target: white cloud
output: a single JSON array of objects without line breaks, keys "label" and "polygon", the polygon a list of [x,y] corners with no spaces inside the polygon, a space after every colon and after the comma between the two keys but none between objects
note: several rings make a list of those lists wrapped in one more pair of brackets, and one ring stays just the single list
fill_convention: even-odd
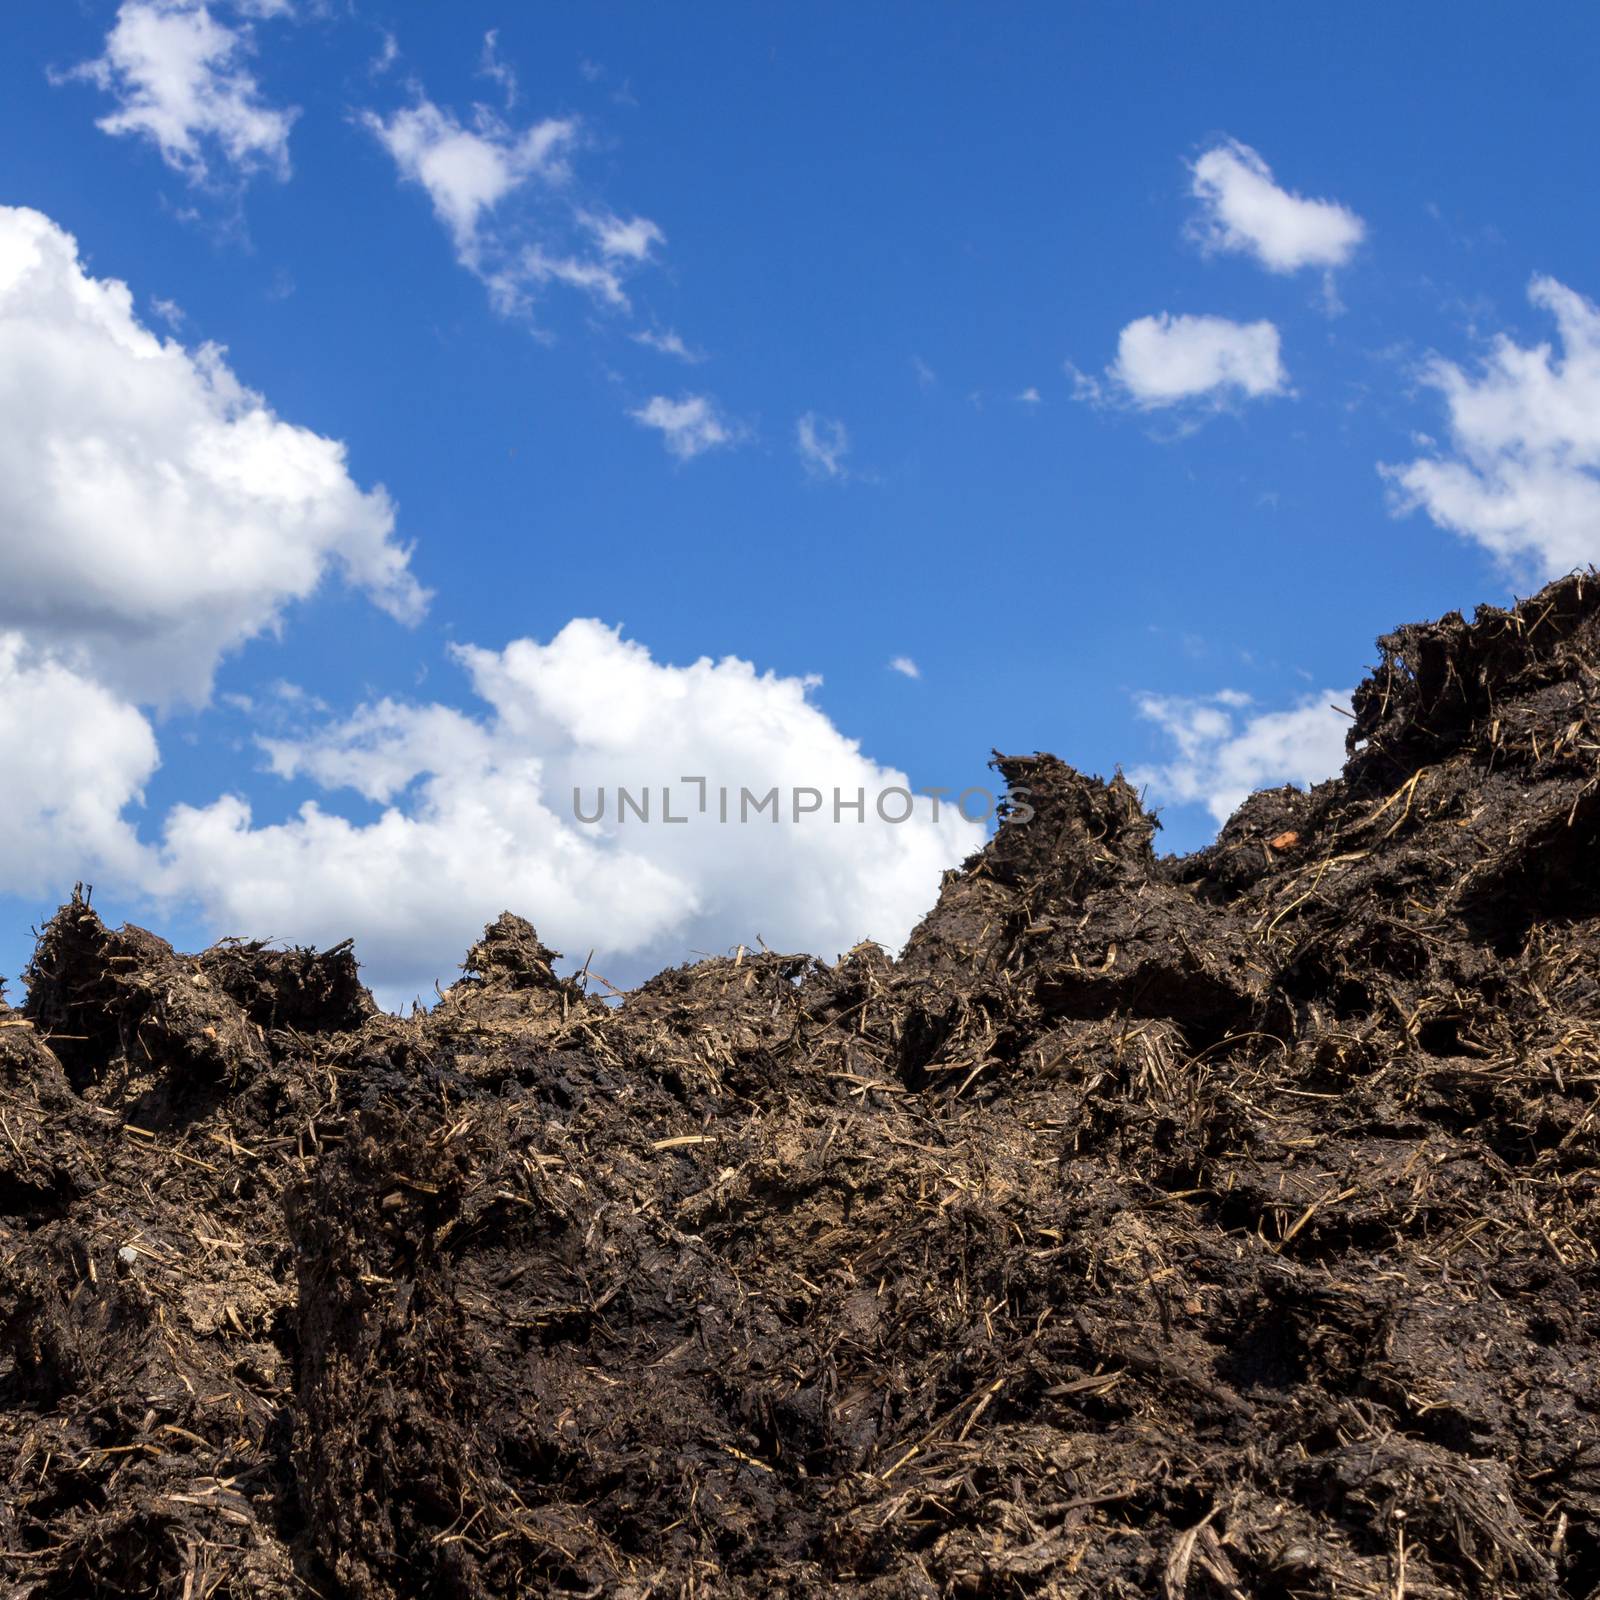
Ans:
[{"label": "white cloud", "polygon": [[390,30],[381,30],[381,40],[378,52],[368,64],[368,74],[376,78],[385,74],[394,66],[401,53],[397,38]]},{"label": "white cloud", "polygon": [[888,664],[890,670],[913,680],[920,679],[921,671],[915,660],[905,655],[893,657]]},{"label": "white cloud", "polygon": [[[219,654],[268,627],[336,565],[402,616],[421,605],[385,499],[350,482],[340,445],[282,422],[234,379],[217,351],[191,353],[139,325],[126,286],[85,275],[70,237],[36,212],[0,209],[0,810],[0,889],[40,890],[84,875],[203,914],[216,925],[323,943],[355,933],[370,976],[392,1000],[448,976],[479,925],[508,905],[532,916],[545,934],[580,955],[593,945],[625,975],[758,937],[832,956],[866,934],[897,944],[936,895],[940,873],[981,843],[982,828],[924,804],[900,826],[872,820],[873,797],[908,780],[868,759],[807,697],[813,680],[777,677],[734,659],[671,668],[597,622],[572,622],[551,641],[458,652],[486,709],[476,716],[441,706],[382,702],[316,734],[262,742],[274,771],[327,789],[352,789],[386,808],[376,822],[353,822],[320,802],[280,824],[259,826],[237,796],[172,808],[155,843],[141,842],[135,820],[160,752],[144,703],[177,695],[203,698]],[[643,408],[680,455],[732,439],[703,396]],[[751,793],[821,791],[823,814],[719,824],[716,790]],[[577,822],[572,789],[623,786],[657,797],[653,823]],[[284,682],[234,704],[278,729],[319,715],[316,698]],[[689,826],[662,822],[659,791],[675,788],[674,814],[689,815],[695,774],[707,779],[713,812]],[[867,819],[830,814],[833,789],[867,792]]]},{"label": "white cloud", "polygon": [[[165,163],[197,183],[210,177],[210,161],[218,155],[242,177],[264,169],[282,179],[290,175],[289,134],[298,110],[265,103],[255,78],[242,64],[254,45],[249,26],[230,27],[216,19],[201,0],[123,0],[101,56],[64,76],[90,81],[116,98],[119,108],[96,123],[106,133],[144,138],[157,146]],[[257,4],[246,11],[259,17],[284,13],[286,6]]]},{"label": "white cloud", "polygon": [[681,461],[688,461],[710,450],[737,442],[739,431],[722,418],[713,401],[706,395],[686,395],[674,400],[658,395],[629,414],[641,425],[658,430],[669,453]]},{"label": "white cloud", "polygon": [[611,214],[579,211],[576,219],[594,238],[603,255],[609,258],[637,262],[647,261],[653,246],[665,243],[665,235],[658,225],[649,219],[637,216],[625,221]]},{"label": "white cloud", "polygon": [[1192,166],[1192,193],[1202,206],[1193,230],[1206,248],[1251,255],[1268,270],[1285,275],[1309,266],[1330,269],[1344,264],[1363,240],[1366,225],[1353,211],[1335,201],[1307,199],[1277,185],[1266,162],[1253,149],[1230,139],[1206,150]]},{"label": "white cloud", "polygon": [[1077,367],[1069,358],[1063,362],[1063,370],[1073,383],[1073,400],[1098,407],[1106,403],[1105,387],[1099,379]]},{"label": "white cloud", "polygon": [[236,378],[215,346],[192,351],[141,326],[126,285],[85,274],[73,239],[38,211],[0,207],[0,603],[0,628],[21,630],[38,650],[50,649],[136,703],[205,698],[219,656],[277,625],[286,606],[311,594],[332,567],[398,618],[417,617],[426,599],[408,570],[408,552],[394,541],[394,511],[383,490],[362,491],[349,477],[342,444],[281,420]]},{"label": "white cloud", "polygon": [[1437,524],[1483,546],[1509,568],[1543,580],[1600,559],[1600,308],[1550,277],[1538,276],[1529,285],[1530,302],[1554,317],[1561,347],[1558,355],[1547,342],[1526,348],[1504,336],[1497,337],[1475,377],[1451,361],[1436,357],[1425,370],[1424,379],[1444,396],[1449,420],[1449,450],[1381,469],[1393,484],[1397,511],[1425,510]]},{"label": "white cloud", "polygon": [[476,272],[484,269],[485,242],[479,233],[483,221],[509,194],[534,180],[557,186],[571,175],[566,161],[578,129],[571,120],[545,119],[518,133],[480,107],[475,128],[464,127],[454,116],[425,98],[385,119],[370,111],[362,114],[361,122],[376,136],[394,160],[403,178],[424,188],[439,219],[449,231],[461,262]]},{"label": "white cloud", "polygon": [[[615,979],[761,937],[773,946],[834,956],[867,935],[896,947],[935,897],[940,873],[982,843],[983,828],[921,803],[914,819],[894,826],[874,817],[876,795],[909,780],[865,757],[808,698],[809,680],[779,677],[734,658],[677,667],[656,663],[644,648],[595,621],[574,620],[547,644],[525,638],[500,651],[458,651],[487,712],[475,717],[441,706],[382,702],[308,740],[270,746],[276,771],[355,791],[387,808],[376,822],[356,825],[311,803],[288,823],[257,828],[240,799],[173,811],[164,840],[166,892],[199,900],[215,925],[266,927],[287,938],[327,942],[353,934],[369,973],[391,998],[429,990],[435,976],[447,976],[481,924],[508,906],[530,917],[545,938]],[[739,820],[741,788],[760,798],[777,786],[784,818]],[[617,821],[617,786],[651,794],[651,822]],[[823,810],[793,821],[793,791],[820,790]],[[866,821],[832,810],[836,787],[847,801],[866,791]],[[576,821],[573,790],[588,815],[605,787],[606,821]],[[686,824],[661,821],[662,787]],[[730,821],[719,821],[721,788],[729,789]]]},{"label": "white cloud", "polygon": [[502,91],[507,111],[514,107],[518,97],[518,80],[514,69],[500,58],[498,52],[498,29],[491,29],[485,33],[480,60],[479,75],[497,83]]},{"label": "white cloud", "polygon": [[1130,772],[1132,782],[1149,787],[1157,799],[1179,804],[1204,803],[1217,823],[1223,822],[1257,789],[1289,783],[1308,787],[1337,773],[1343,766],[1345,733],[1350,723],[1332,707],[1350,705],[1349,691],[1326,691],[1305,698],[1290,710],[1247,713],[1251,698],[1237,691],[1223,691],[1208,698],[1142,696],[1136,704],[1140,715],[1156,723],[1177,747],[1171,762]]},{"label": "white cloud", "polygon": [[811,476],[837,480],[847,476],[844,460],[850,449],[849,434],[841,421],[820,417],[816,412],[807,412],[798,421],[796,431],[796,449]]},{"label": "white cloud", "polygon": [[1042,397],[1037,387],[1029,386],[1015,396],[1018,403],[1030,406],[1036,406],[1042,404]]},{"label": "white cloud", "polygon": [[[580,140],[577,120],[548,118],[517,131],[487,107],[477,106],[471,127],[424,97],[386,118],[368,110],[360,118],[393,158],[403,180],[422,186],[452,239],[459,262],[483,281],[496,309],[509,316],[528,313],[535,292],[555,282],[580,290],[605,307],[624,312],[631,306],[623,285],[624,275],[650,263],[653,249],[666,241],[660,226],[640,215],[624,220],[606,209],[573,199],[571,158]],[[491,33],[485,47],[493,58]]]},{"label": "white cloud", "polygon": [[123,812],[142,798],[143,787],[158,766],[157,738],[145,717],[116,693],[33,651],[18,632],[0,632],[0,804],[6,819],[0,834],[0,890],[36,895],[104,872],[135,883],[147,872],[146,853]]},{"label": "white cloud", "polygon": [[703,354],[690,348],[676,331],[670,329],[665,331],[647,330],[636,331],[631,337],[638,343],[661,354],[669,355],[691,364],[696,364],[704,359]]},{"label": "white cloud", "polygon": [[[1234,394],[1255,399],[1284,393],[1288,378],[1281,359],[1278,329],[1268,320],[1243,325],[1217,316],[1162,315],[1139,318],[1121,330],[1117,357],[1107,373],[1130,402],[1143,409],[1166,407],[1204,397],[1219,400]],[[1076,385],[1079,398],[1098,399],[1101,388],[1092,378]]]},{"label": "white cloud", "polygon": [[601,303],[624,310],[631,304],[614,269],[602,261],[587,260],[571,255],[554,256],[535,244],[522,253],[517,274],[497,279],[498,286],[515,300],[522,284],[540,286],[555,282],[584,291]]}]

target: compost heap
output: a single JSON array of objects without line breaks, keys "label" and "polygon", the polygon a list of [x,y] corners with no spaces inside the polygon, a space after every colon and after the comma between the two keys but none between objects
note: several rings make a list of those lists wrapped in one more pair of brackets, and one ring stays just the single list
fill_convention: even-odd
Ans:
[{"label": "compost heap", "polygon": [[375,1010],[347,947],[319,954],[230,941],[189,957],[135,927],[112,931],[77,897],[42,932],[23,1008],[0,1014],[0,1585],[4,1596],[946,1596],[1591,1596],[1600,1582],[1596,1136],[1600,1054],[1600,578],[1569,577],[1517,607],[1398,630],[1358,694],[1343,778],[1254,795],[1205,851],[1158,860],[1138,794],[1041,756],[997,762],[1036,809],[953,874],[899,961],[865,945],[835,965],[750,951],[664,973],[612,1006],[558,976],[529,923],[501,917],[433,1012],[401,1020]]}]

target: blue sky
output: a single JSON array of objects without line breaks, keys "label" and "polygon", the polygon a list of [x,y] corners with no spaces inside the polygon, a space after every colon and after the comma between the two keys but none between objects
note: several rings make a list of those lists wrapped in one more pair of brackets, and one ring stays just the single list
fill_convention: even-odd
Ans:
[{"label": "blue sky", "polygon": [[[0,860],[0,973],[19,971],[34,923],[83,875],[106,907],[190,941],[233,933],[322,941],[354,933],[388,999],[449,979],[468,931],[510,901],[579,959],[594,946],[626,980],[709,947],[899,939],[982,829],[921,812],[908,824],[582,831],[561,792],[575,782],[669,781],[698,759],[733,783],[982,785],[989,751],[1046,749],[1100,774],[1120,764],[1147,784],[1173,850],[1202,844],[1243,786],[1321,777],[1338,758],[1336,698],[1358,679],[1380,630],[1526,589],[1600,552],[1600,337],[1594,149],[1596,28],[1590,8],[1050,6],[547,7],[25,0],[7,11],[0,138],[15,273],[0,280],[12,486],[0,496],[0,662],[12,709],[0,726],[0,799],[20,822]],[[82,316],[84,285],[126,283],[132,302]]]}]

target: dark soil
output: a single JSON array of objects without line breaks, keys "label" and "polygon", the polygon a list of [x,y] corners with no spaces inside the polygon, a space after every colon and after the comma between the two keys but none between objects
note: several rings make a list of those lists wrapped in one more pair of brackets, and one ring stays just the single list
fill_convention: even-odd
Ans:
[{"label": "dark soil", "polygon": [[1346,774],[1311,793],[1260,793],[1197,855],[1158,860],[1138,794],[1039,756],[998,760],[1036,809],[948,879],[899,962],[866,945],[836,965],[750,951],[663,974],[612,1006],[559,977],[529,924],[503,916],[433,1013],[402,1020],[375,1012],[347,947],[320,954],[229,942],[192,958],[73,899],[43,931],[21,1011],[0,1011],[0,1586],[5,1596],[741,1596],[1590,1597],[1600,1590],[1600,1167],[1600,579],[1568,578],[1516,608],[1399,630],[1357,696]]}]

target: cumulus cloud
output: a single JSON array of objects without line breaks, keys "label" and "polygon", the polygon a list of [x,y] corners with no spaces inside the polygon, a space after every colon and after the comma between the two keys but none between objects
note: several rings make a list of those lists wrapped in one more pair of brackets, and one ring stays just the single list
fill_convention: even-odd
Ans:
[{"label": "cumulus cloud", "polygon": [[848,433],[842,421],[825,418],[814,412],[806,412],[798,421],[796,429],[796,449],[809,474],[814,477],[837,480],[847,476],[844,460],[850,449]]},{"label": "cumulus cloud", "polygon": [[1201,204],[1193,232],[1207,249],[1248,254],[1269,271],[1286,275],[1306,267],[1335,268],[1346,263],[1365,237],[1365,222],[1346,206],[1330,200],[1311,200],[1276,185],[1271,169],[1256,151],[1232,139],[1207,149],[1192,165],[1192,194]]},{"label": "cumulus cloud", "polygon": [[547,118],[518,130],[487,107],[477,106],[470,126],[423,96],[415,104],[385,117],[368,110],[359,119],[391,156],[403,181],[422,187],[451,238],[459,262],[483,281],[497,310],[509,315],[527,314],[538,291],[553,283],[580,290],[604,307],[625,312],[631,308],[623,277],[647,264],[666,236],[656,223],[640,215],[624,220],[607,209],[575,199],[572,162],[581,131],[575,119]]},{"label": "cumulus cloud", "polygon": [[160,761],[156,734],[144,707],[180,698],[204,701],[221,653],[278,624],[286,608],[337,567],[397,616],[414,617],[424,602],[393,535],[393,512],[381,491],[363,492],[348,478],[342,445],[283,422],[236,380],[215,348],[190,352],[140,325],[127,287],[84,273],[72,238],[39,212],[0,207],[0,810],[0,892],[44,893],[83,877],[104,878],[133,894],[152,887],[162,870],[131,817]]},{"label": "cumulus cloud", "polygon": [[1342,770],[1347,720],[1333,706],[1349,707],[1350,691],[1327,691],[1306,697],[1289,710],[1254,711],[1250,697],[1237,691],[1223,691],[1209,697],[1141,696],[1136,705],[1141,716],[1155,723],[1176,747],[1172,761],[1137,769],[1129,774],[1134,783],[1148,787],[1158,801],[1179,804],[1203,803],[1219,825],[1256,789],[1290,783],[1308,788]]},{"label": "cumulus cloud", "polygon": [[[547,643],[524,638],[499,651],[468,648],[456,652],[486,710],[474,717],[443,706],[380,702],[311,737],[268,747],[278,773],[356,792],[386,808],[375,822],[353,823],[312,802],[288,823],[257,827],[242,799],[174,810],[162,841],[168,892],[198,899],[217,926],[266,925],[297,939],[328,941],[354,934],[369,971],[392,998],[429,989],[435,976],[447,975],[482,923],[508,905],[526,913],[549,941],[622,981],[699,952],[756,941],[833,956],[866,936],[896,947],[935,897],[940,873],[981,844],[984,829],[922,799],[912,819],[894,825],[877,816],[877,796],[910,785],[904,774],[871,761],[808,697],[813,681],[773,675],[733,657],[670,667],[598,621],[574,620]],[[618,788],[650,797],[650,821],[618,816]],[[776,787],[778,816],[743,805],[743,790],[759,801]],[[864,793],[865,817],[833,809],[835,789],[849,805]],[[663,821],[662,789],[685,822]],[[720,790],[729,792],[729,821],[721,821]]]},{"label": "cumulus cloud", "polygon": [[1600,559],[1600,308],[1550,277],[1535,276],[1528,289],[1530,301],[1554,319],[1560,346],[1559,354],[1546,342],[1527,348],[1502,335],[1495,340],[1476,374],[1442,358],[1432,359],[1423,378],[1444,397],[1448,415],[1448,450],[1382,469],[1392,485],[1396,511],[1423,510],[1442,527],[1482,545],[1510,570],[1543,580]]},{"label": "cumulus cloud", "polygon": [[[254,46],[249,24],[232,27],[218,20],[201,0],[123,0],[101,55],[63,76],[91,82],[116,99],[117,109],[98,120],[97,126],[109,134],[143,138],[156,146],[165,162],[195,183],[207,180],[218,157],[241,178],[265,169],[282,180],[290,173],[289,135],[298,110],[269,104],[245,64]],[[243,8],[248,16],[283,15],[287,6],[259,4]]]},{"label": "cumulus cloud", "polygon": [[[284,683],[267,692],[279,736],[262,742],[271,769],[321,792],[286,823],[260,824],[238,796],[196,797],[138,833],[139,807],[160,755],[147,704],[175,696],[203,699],[220,653],[267,628],[336,567],[401,617],[421,606],[386,500],[351,483],[338,444],[283,422],[231,375],[219,352],[190,352],[139,325],[126,286],[85,274],[71,238],[38,212],[0,209],[0,688],[0,890],[43,892],[83,875],[205,915],[218,928],[250,926],[304,942],[358,936],[371,979],[395,1001],[449,975],[479,924],[511,905],[575,953],[595,947],[625,975],[758,937],[831,956],[867,934],[897,944],[936,895],[940,872],[981,844],[982,828],[922,799],[907,822],[881,821],[874,801],[908,780],[866,757],[808,697],[814,680],[778,677],[735,659],[668,667],[599,622],[572,622],[552,640],[457,652],[483,707],[474,715],[440,705],[383,701],[308,733],[321,703]],[[730,436],[711,410],[667,401],[652,414],[672,447],[689,452]],[[618,787],[651,796],[653,822],[617,821]],[[328,797],[355,794],[383,808],[377,820],[350,821]],[[660,807],[665,786],[690,824],[667,823]],[[594,811],[602,785],[610,797],[605,821],[579,821]],[[719,821],[718,789],[735,796],[729,824]],[[763,808],[739,821],[745,789]]]},{"label": "cumulus cloud", "polygon": [[666,449],[678,460],[687,461],[711,450],[738,442],[738,431],[722,417],[713,401],[706,395],[685,395],[675,400],[658,395],[630,413],[636,422],[660,432]]},{"label": "cumulus cloud", "polygon": [[145,716],[116,693],[31,648],[20,632],[0,632],[0,799],[6,822],[0,833],[0,891],[29,894],[44,893],[84,877],[111,874],[126,882],[138,882],[148,870],[147,854],[124,812],[139,800],[158,763],[157,738]]},{"label": "cumulus cloud", "polygon": [[364,492],[350,478],[342,444],[277,418],[264,399],[241,385],[215,346],[191,351],[140,324],[127,286],[83,271],[74,239],[37,211],[0,207],[0,607],[0,629],[16,630],[137,703],[205,699],[218,658],[227,650],[276,627],[286,606],[311,594],[332,568],[401,620],[415,619],[425,603],[394,533],[394,509],[381,488]]},{"label": "cumulus cloud", "polygon": [[[1201,399],[1221,401],[1231,397],[1262,398],[1285,393],[1288,377],[1281,358],[1279,330],[1268,320],[1245,324],[1214,316],[1163,314],[1136,319],[1121,331],[1116,360],[1107,370],[1118,395],[1141,409],[1161,408]],[[1074,371],[1077,398],[1098,400],[1104,392],[1098,382]]]}]

